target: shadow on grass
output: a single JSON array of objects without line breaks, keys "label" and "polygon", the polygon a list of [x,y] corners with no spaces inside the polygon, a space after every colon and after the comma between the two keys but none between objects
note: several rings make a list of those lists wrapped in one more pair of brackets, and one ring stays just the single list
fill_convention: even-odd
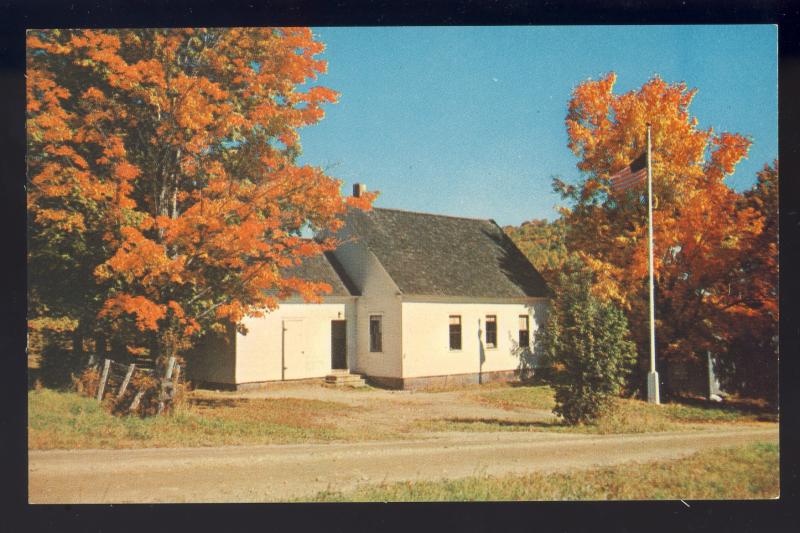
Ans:
[{"label": "shadow on grass", "polygon": [[236,407],[241,406],[249,402],[249,399],[222,398],[189,398],[188,403],[193,406],[214,408],[219,407]]},{"label": "shadow on grass", "polygon": [[480,424],[504,427],[527,428],[550,429],[568,427],[556,420],[547,422],[543,421],[528,421],[506,420],[495,418],[466,418],[454,417],[452,418],[445,418],[439,419],[436,421],[455,424]]},{"label": "shadow on grass", "polygon": [[770,422],[778,422],[778,412],[776,406],[771,406],[768,402],[761,400],[745,398],[738,398],[728,397],[722,402],[714,402],[702,397],[694,396],[677,396],[671,402],[691,407],[710,409],[715,409],[734,414],[738,414],[755,415],[757,421]]},{"label": "shadow on grass", "polygon": [[507,383],[512,387],[516,388],[519,387],[548,386],[552,387],[558,383],[557,375],[556,377],[552,371],[543,369],[538,371],[532,376],[515,380]]}]

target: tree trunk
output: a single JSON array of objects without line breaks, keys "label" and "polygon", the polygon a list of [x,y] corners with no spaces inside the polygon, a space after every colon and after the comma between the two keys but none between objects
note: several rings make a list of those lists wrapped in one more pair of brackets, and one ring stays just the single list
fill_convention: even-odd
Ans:
[{"label": "tree trunk", "polygon": [[173,316],[169,318],[167,324],[157,333],[156,348],[154,358],[156,365],[160,370],[162,375],[170,358],[177,357],[180,350],[181,342],[181,331],[177,319]]},{"label": "tree trunk", "polygon": [[75,360],[82,360],[84,355],[84,343],[85,333],[83,324],[80,321],[78,325],[72,333],[72,350]]},{"label": "tree trunk", "polygon": [[108,357],[114,360],[120,362],[125,360],[128,353],[124,340],[117,335],[113,335],[111,339],[111,348],[110,353]]},{"label": "tree trunk", "polygon": [[107,337],[105,333],[99,331],[94,334],[94,348],[93,353],[90,354],[88,360],[88,366],[92,366],[108,357]]}]

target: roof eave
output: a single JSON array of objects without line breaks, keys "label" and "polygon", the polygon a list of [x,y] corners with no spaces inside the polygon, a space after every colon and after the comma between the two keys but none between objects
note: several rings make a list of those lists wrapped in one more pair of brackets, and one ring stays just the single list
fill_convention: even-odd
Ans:
[{"label": "roof eave", "polygon": [[551,299],[547,296],[467,296],[445,295],[405,294],[400,294],[401,301],[406,302],[433,303],[496,303],[509,304],[546,302]]}]

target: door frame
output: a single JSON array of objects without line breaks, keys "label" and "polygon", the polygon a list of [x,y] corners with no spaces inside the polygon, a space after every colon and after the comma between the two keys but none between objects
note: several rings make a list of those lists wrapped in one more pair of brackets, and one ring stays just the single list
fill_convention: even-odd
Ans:
[{"label": "door frame", "polygon": [[[331,370],[348,370],[347,351],[347,319],[331,319]],[[341,324],[342,334],[341,338],[342,340],[342,359],[343,367],[337,367],[335,359],[336,353],[334,342],[334,328],[336,323]]]},{"label": "door frame", "polygon": [[[286,377],[285,375],[287,370],[286,363],[286,341],[287,323],[292,323],[299,326],[301,329],[301,339],[303,334],[302,329],[304,321],[302,318],[283,318],[281,324],[281,375],[281,381],[285,381]],[[301,349],[301,355],[305,352]]]}]

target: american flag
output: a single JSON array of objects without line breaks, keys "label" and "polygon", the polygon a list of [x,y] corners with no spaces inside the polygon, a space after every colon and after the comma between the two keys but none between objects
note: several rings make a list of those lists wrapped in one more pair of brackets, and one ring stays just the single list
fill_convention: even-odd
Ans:
[{"label": "american flag", "polygon": [[611,185],[612,191],[616,193],[624,191],[640,183],[647,176],[647,153],[645,151],[631,163],[623,169],[611,176]]}]

